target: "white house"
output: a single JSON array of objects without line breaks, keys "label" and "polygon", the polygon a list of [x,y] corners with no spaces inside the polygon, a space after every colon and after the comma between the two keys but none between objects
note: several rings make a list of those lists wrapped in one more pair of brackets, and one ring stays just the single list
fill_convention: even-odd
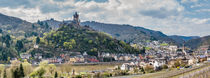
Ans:
[{"label": "white house", "polygon": [[127,63],[126,63],[122,64],[123,65],[119,68],[122,70],[128,70],[128,65],[130,64]]},{"label": "white house", "polygon": [[158,61],[154,61],[153,66],[155,71],[158,67],[160,67],[160,65]]},{"label": "white house", "polygon": [[35,43],[34,48],[38,49],[36,48],[39,48],[39,45],[36,45]]},{"label": "white house", "polygon": [[86,51],[85,53],[84,51],[83,56],[87,56],[88,55]]},{"label": "white house", "polygon": [[19,55],[21,56],[20,57],[23,59],[29,59],[31,56],[31,54],[23,53]]}]

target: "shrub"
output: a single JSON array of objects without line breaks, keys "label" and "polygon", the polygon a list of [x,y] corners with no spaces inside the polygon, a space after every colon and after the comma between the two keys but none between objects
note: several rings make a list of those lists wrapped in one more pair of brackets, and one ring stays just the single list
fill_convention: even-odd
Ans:
[{"label": "shrub", "polygon": [[101,73],[101,77],[111,77],[111,73],[106,72],[102,74]]},{"label": "shrub", "polygon": [[144,69],[146,73],[153,73],[154,71],[154,67],[149,65],[147,65]]},{"label": "shrub", "polygon": [[163,65],[162,68],[164,69],[168,69],[168,66],[167,65]]},{"label": "shrub", "polygon": [[76,75],[75,78],[82,78],[82,75]]}]

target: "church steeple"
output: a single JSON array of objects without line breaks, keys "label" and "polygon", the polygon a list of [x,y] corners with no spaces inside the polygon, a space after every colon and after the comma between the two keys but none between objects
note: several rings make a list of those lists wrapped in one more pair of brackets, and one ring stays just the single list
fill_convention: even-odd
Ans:
[{"label": "church steeple", "polygon": [[74,23],[79,25],[80,24],[79,15],[76,11],[75,14],[73,16],[73,21]]}]

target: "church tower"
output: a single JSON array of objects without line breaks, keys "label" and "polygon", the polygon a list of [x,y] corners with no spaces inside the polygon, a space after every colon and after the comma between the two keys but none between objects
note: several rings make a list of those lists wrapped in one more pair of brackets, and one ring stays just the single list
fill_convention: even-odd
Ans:
[{"label": "church tower", "polygon": [[76,11],[75,14],[73,16],[73,21],[74,23],[79,25],[80,24],[79,15]]},{"label": "church tower", "polygon": [[182,47],[182,51],[185,55],[186,57],[187,54],[185,50],[185,42],[184,42]]}]

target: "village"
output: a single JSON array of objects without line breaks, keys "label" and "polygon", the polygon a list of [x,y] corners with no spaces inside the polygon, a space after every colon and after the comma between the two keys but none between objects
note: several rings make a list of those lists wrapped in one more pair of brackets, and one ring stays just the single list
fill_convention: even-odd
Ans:
[{"label": "village", "polygon": [[[21,59],[20,61],[26,59],[33,65],[37,65],[41,62],[44,61],[48,61],[48,63],[53,64],[60,65],[64,64],[81,65],[88,65],[107,64],[114,63],[112,64],[118,63],[118,65],[117,65],[113,68],[109,68],[115,70],[126,71],[128,75],[129,74],[137,74],[141,73],[142,74],[146,73],[150,73],[164,69],[176,68],[177,69],[191,68],[200,64],[204,62],[206,62],[210,61],[209,55],[210,51],[210,50],[209,46],[202,46],[199,50],[195,51],[193,51],[183,45],[184,46],[180,47],[166,43],[165,42],[161,43],[158,41],[153,41],[151,42],[147,42],[145,47],[145,53],[143,54],[130,54],[122,53],[118,54],[101,52],[98,53],[98,56],[91,56],[89,55],[85,52],[68,52],[68,54],[60,54],[60,56],[58,56],[51,58],[44,58],[41,53],[36,53],[33,57],[31,56],[33,55],[24,53],[20,55]],[[87,71],[90,72],[98,72],[102,73],[108,71],[102,70],[96,70],[94,71]],[[14,60],[19,60],[16,58],[12,58],[11,61]],[[38,49],[38,46],[34,47]],[[139,71],[137,72],[134,73],[134,71]],[[140,47],[138,48],[142,48],[144,47]],[[126,76],[125,72],[124,73]],[[131,72],[133,73],[129,73],[130,72]]]}]

